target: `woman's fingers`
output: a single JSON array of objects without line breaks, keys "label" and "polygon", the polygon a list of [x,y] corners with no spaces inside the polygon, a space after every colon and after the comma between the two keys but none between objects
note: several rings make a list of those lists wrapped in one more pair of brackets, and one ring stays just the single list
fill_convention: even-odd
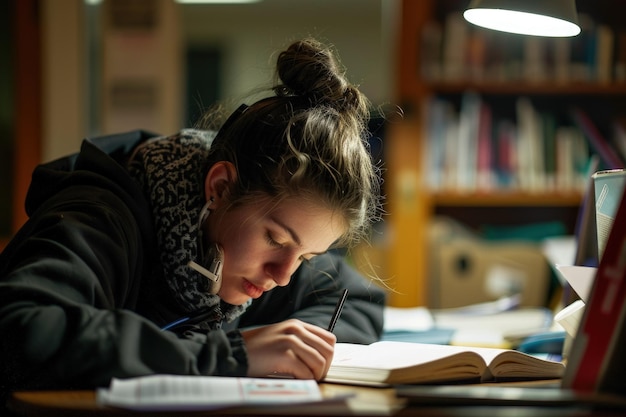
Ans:
[{"label": "woman's fingers", "polygon": [[291,342],[301,348],[293,352],[306,364],[312,364],[314,372],[318,373],[315,379],[322,379],[326,374],[330,366],[334,352],[334,346],[336,342],[335,335],[317,326],[301,322],[305,326],[301,327],[289,328],[295,331],[295,335],[297,339]]},{"label": "woman's fingers", "polygon": [[296,378],[321,380],[326,374],[332,360],[336,338],[332,333],[313,325],[296,320],[289,320],[280,323],[242,332],[247,347],[249,359],[249,376],[261,376],[270,375],[275,373],[291,375]]}]

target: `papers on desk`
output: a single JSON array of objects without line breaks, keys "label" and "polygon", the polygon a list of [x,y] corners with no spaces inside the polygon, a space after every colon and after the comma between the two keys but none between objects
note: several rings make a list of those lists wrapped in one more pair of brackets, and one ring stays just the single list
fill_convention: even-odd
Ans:
[{"label": "papers on desk", "polygon": [[432,310],[425,307],[402,308],[392,307],[385,307],[385,320],[383,340],[426,343],[447,344],[466,346],[476,346],[509,348],[525,337],[536,333],[549,331],[553,323],[553,314],[548,308],[516,308],[510,309],[510,304],[501,302],[485,303],[459,308]]},{"label": "papers on desk", "polygon": [[[563,265],[571,263],[572,261],[576,259],[577,244],[577,240],[575,236],[557,236],[544,239],[541,244],[542,252],[545,256],[549,265],[554,268],[557,265]],[[561,284],[565,283],[565,279],[557,274],[557,278],[560,280]]]},{"label": "papers on desk", "polygon": [[553,314],[548,308],[522,308],[494,314],[478,315],[467,315],[448,313],[437,314],[437,325],[442,328],[454,328],[455,332],[449,344],[464,346],[479,346],[512,348],[525,338],[537,333],[550,331],[553,323]]},{"label": "papers on desk", "polygon": [[279,405],[286,405],[299,403],[320,402],[322,398],[317,382],[313,380],[281,379],[275,378],[248,378],[201,376],[153,375],[142,377],[123,379],[113,379],[108,389],[100,389],[97,393],[98,405],[146,411],[201,410],[209,410],[236,406]]},{"label": "papers on desk", "polygon": [[572,288],[581,299],[586,302],[588,300],[597,272],[597,268],[593,267],[562,265],[557,264],[556,269],[563,278]]},{"label": "papers on desk", "polygon": [[557,313],[555,319],[566,331],[572,338],[577,334],[579,325],[584,313],[585,305],[589,298],[597,272],[597,268],[593,267],[556,265],[558,272],[567,282],[580,298]]},{"label": "papers on desk", "polygon": [[434,319],[429,309],[425,307],[401,308],[397,307],[387,306],[384,310],[384,329],[386,332],[407,331],[423,331],[430,330],[435,324]]}]

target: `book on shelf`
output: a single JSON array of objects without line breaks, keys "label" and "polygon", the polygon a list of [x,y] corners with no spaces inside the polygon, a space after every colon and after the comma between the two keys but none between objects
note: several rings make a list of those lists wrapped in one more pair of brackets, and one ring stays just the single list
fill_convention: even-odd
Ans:
[{"label": "book on shelf", "polygon": [[513,104],[516,120],[502,117],[502,111],[472,91],[462,94],[458,111],[451,101],[438,97],[431,99],[427,105],[426,142],[423,157],[427,184],[430,189],[436,191],[469,192],[487,192],[506,189],[527,192],[557,191],[562,192],[581,192],[586,184],[587,166],[590,159],[590,148],[580,127],[560,123],[558,115],[545,111],[538,111],[527,97],[518,97]]},{"label": "book on shelf", "polygon": [[516,102],[516,112],[518,127],[518,146],[517,151],[519,156],[518,160],[520,173],[519,177],[520,183],[523,189],[534,191],[544,188],[544,158],[542,150],[544,139],[539,116],[536,110],[528,98],[524,97],[520,97]]},{"label": "book on shelf", "polygon": [[479,110],[479,118],[477,130],[477,158],[476,162],[477,166],[476,185],[478,189],[487,190],[495,188],[495,182],[493,172],[494,151],[492,129],[492,112],[490,107],[481,102]]},{"label": "book on shelf", "polygon": [[499,33],[496,37],[490,32],[474,26],[465,21],[459,11],[447,14],[441,21],[431,21],[424,24],[419,33],[421,77],[428,82],[459,82],[476,81],[514,83],[519,81],[544,84],[554,82],[561,84],[584,82],[603,84],[626,79],[626,37],[616,29],[584,13],[579,13],[579,24],[582,30],[580,34],[573,38],[521,37],[514,34]]},{"label": "book on shelf", "polygon": [[626,161],[626,127],[625,120],[619,118],[614,120],[612,124],[612,134],[613,140],[615,144],[615,148],[622,160]]},{"label": "book on shelf", "polygon": [[[465,78],[466,62],[466,50],[468,35],[470,29],[460,13],[452,13],[446,16],[443,30],[442,49],[442,66],[441,68],[444,80],[452,82],[461,80]],[[460,44],[464,48],[459,48]]]},{"label": "book on shelf", "polygon": [[595,78],[600,83],[610,83],[613,79],[613,70],[614,50],[615,34],[611,27],[605,24],[598,24],[596,28],[596,35],[597,41],[595,61],[596,65],[596,71]]},{"label": "book on shelf", "polygon": [[429,188],[437,190],[444,187],[446,169],[445,168],[446,162],[451,157],[446,155],[450,152],[446,147],[448,141],[444,139],[449,129],[450,124],[454,122],[454,110],[451,104],[447,101],[435,98],[430,101],[427,107],[428,130],[427,134],[428,140],[428,152],[424,152],[423,157],[423,163],[426,168],[426,179]]},{"label": "book on shelf", "polygon": [[471,92],[466,92],[461,99],[461,106],[459,114],[458,137],[455,148],[456,159],[455,163],[457,176],[454,182],[459,189],[464,190],[471,190],[475,189],[477,185],[478,139],[481,119],[480,115],[483,104],[479,95]]},{"label": "book on shelf", "polygon": [[334,357],[326,379],[329,382],[370,385],[407,384],[424,384],[458,382],[495,382],[500,381],[554,379],[562,377],[565,368],[563,363],[533,356],[515,350],[492,348],[459,346],[388,341],[382,341],[366,345],[340,343],[336,344]]},{"label": "book on shelf", "polygon": [[421,32],[420,53],[420,63],[421,77],[426,80],[432,81],[436,81],[441,74],[441,62],[443,29],[441,23],[434,21],[425,22]]},{"label": "book on shelf", "polygon": [[626,81],[626,30],[619,30],[615,33],[614,48],[613,73],[615,82],[620,83]]},{"label": "book on shelf", "polygon": [[591,146],[594,150],[601,157],[603,167],[607,169],[621,168],[624,167],[624,162],[615,148],[612,143],[607,140],[587,113],[583,110],[579,108],[574,108],[572,111],[572,117],[575,122],[588,139]]}]

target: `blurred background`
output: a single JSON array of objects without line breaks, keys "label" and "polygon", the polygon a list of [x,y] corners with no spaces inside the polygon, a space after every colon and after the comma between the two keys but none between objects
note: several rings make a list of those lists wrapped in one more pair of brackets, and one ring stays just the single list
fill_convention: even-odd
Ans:
[{"label": "blurred background", "polygon": [[[294,40],[311,35],[335,48],[349,76],[376,106],[401,107],[405,118],[374,127],[379,152],[375,157],[385,160],[386,218],[375,229],[370,243],[352,253],[355,265],[390,289],[390,304],[400,306],[453,307],[522,294],[524,304],[548,305],[557,295],[560,283],[554,275],[552,253],[571,263],[576,228],[594,156],[600,154],[598,169],[623,164],[626,152],[626,29],[614,0],[577,0],[581,34],[573,38],[553,39],[506,34],[476,28],[461,19],[469,0],[264,0],[242,4],[185,4],[170,0],[6,0],[0,6],[0,232],[3,246],[26,219],[23,204],[33,167],[40,163],[77,151],[84,137],[141,128],[166,135],[193,125],[205,107],[224,100],[235,108],[251,91],[271,85],[275,54]],[[612,148],[615,158],[605,155]]]},{"label": "blurred background", "polygon": [[369,0],[267,0],[228,4],[187,3],[170,0],[8,0],[1,4],[1,110],[2,184],[0,191],[4,197],[0,214],[0,235],[9,235],[25,220],[20,208],[31,171],[35,164],[77,151],[83,137],[142,128],[166,135],[192,125],[206,107],[224,100],[235,108],[253,90],[270,86],[276,53],[296,39],[312,35],[335,48],[352,82],[359,85],[375,104],[390,101],[397,6],[395,1]]}]

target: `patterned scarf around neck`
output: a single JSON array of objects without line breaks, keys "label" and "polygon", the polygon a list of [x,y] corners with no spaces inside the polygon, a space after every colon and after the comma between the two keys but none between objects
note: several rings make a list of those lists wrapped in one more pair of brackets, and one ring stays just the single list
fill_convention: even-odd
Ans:
[{"label": "patterned scarf around neck", "polygon": [[[141,185],[150,200],[164,278],[178,305],[188,312],[219,306],[220,298],[207,292],[207,278],[188,266],[188,261],[200,259],[198,252],[198,221],[201,209],[205,203],[204,188],[204,176],[207,171],[206,166],[207,157],[215,132],[202,131],[189,129],[172,136],[155,138],[142,144],[135,152],[129,164],[129,172]],[[244,312],[250,302],[240,306],[222,303],[222,312],[226,321],[231,321]]]}]

